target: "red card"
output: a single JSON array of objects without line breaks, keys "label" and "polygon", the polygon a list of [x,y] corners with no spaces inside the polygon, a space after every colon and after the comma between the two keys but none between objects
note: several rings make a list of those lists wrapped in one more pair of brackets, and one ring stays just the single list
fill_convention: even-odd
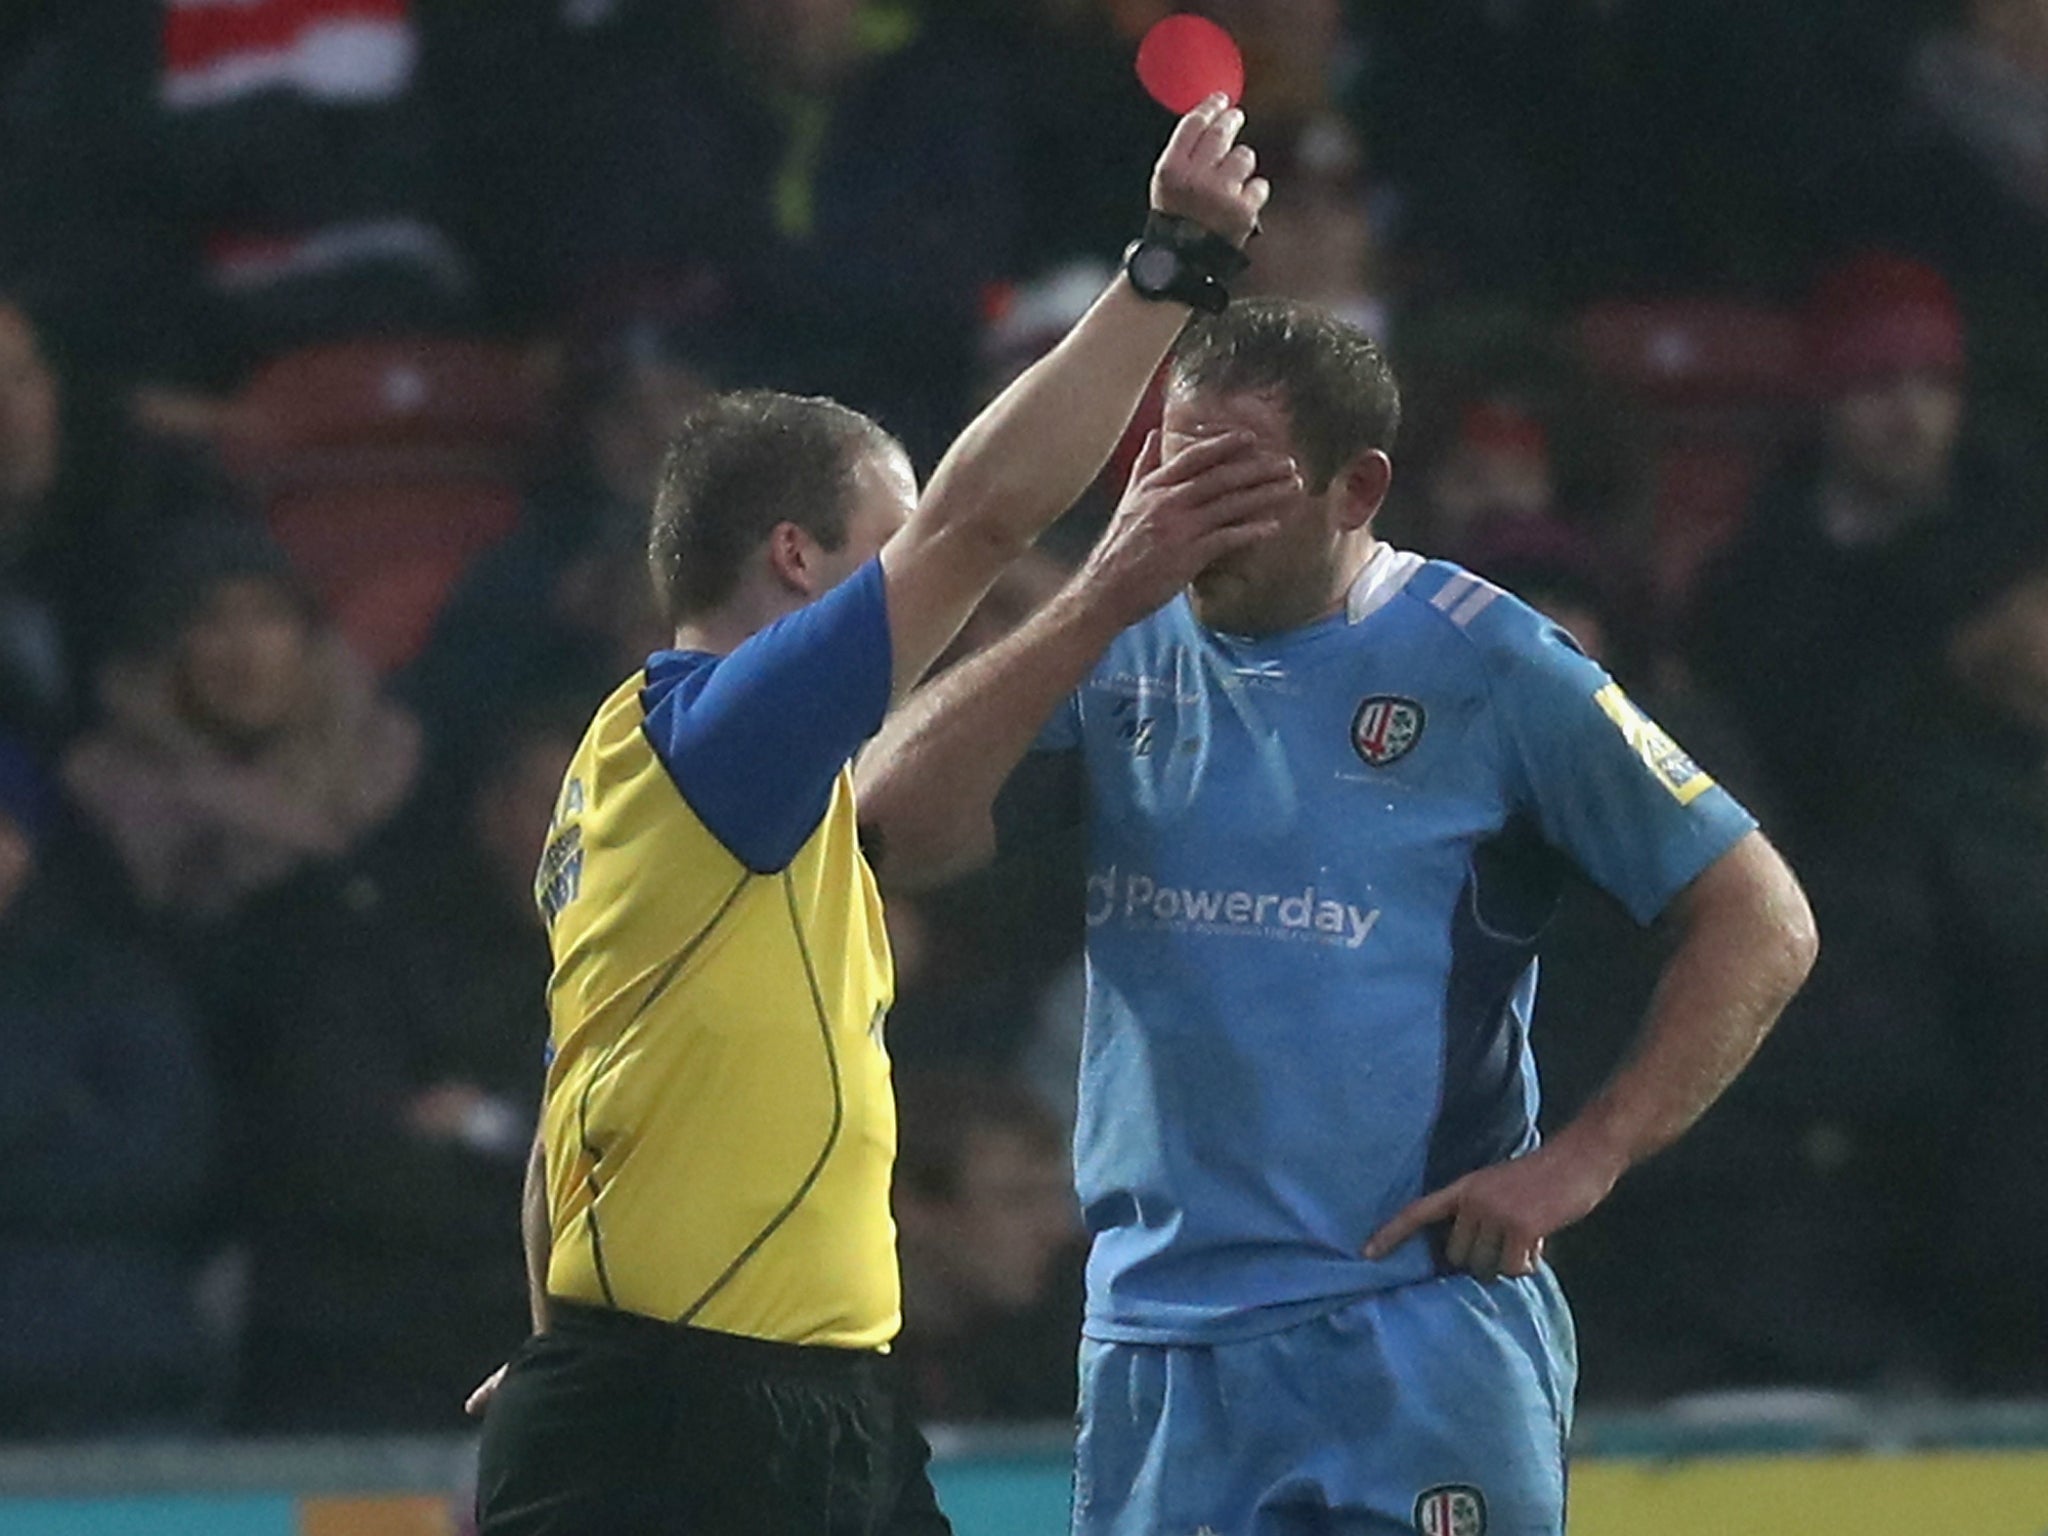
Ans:
[{"label": "red card", "polygon": [[1176,115],[1185,113],[1209,96],[1222,91],[1234,105],[1242,96],[1244,85],[1243,57],[1229,33],[1218,24],[1198,15],[1181,13],[1164,17],[1149,29],[1139,45],[1136,64],[1139,80],[1154,99]]}]

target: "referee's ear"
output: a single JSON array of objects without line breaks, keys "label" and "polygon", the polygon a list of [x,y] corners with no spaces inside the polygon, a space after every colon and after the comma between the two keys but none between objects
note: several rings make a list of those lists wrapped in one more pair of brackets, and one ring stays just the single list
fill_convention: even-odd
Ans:
[{"label": "referee's ear", "polygon": [[1389,492],[1393,470],[1389,456],[1379,449],[1367,449],[1358,454],[1333,477],[1332,489],[1336,494],[1338,524],[1341,531],[1349,532],[1368,526],[1380,511]]},{"label": "referee's ear", "polygon": [[819,558],[822,549],[816,538],[796,523],[787,520],[776,523],[770,531],[759,556],[782,589],[809,601],[818,596],[829,583],[820,571]]}]

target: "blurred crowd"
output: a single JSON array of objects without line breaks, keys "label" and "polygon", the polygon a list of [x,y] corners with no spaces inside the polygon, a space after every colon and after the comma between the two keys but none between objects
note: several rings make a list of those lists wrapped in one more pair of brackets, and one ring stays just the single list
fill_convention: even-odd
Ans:
[{"label": "blurred crowd", "polygon": [[[1146,171],[1169,125],[1130,72],[1153,0],[32,0],[0,20],[0,1437],[457,1429],[463,1395],[525,1330],[516,1198],[540,1086],[547,953],[529,887],[561,771],[596,703],[662,642],[642,568],[644,520],[669,424],[706,389],[750,383],[832,394],[878,416],[928,467],[971,410],[1072,321],[1142,220]],[[1411,402],[1383,537],[1488,574],[1555,617],[1759,816],[1810,885],[1825,940],[1817,978],[1726,1102],[1553,1252],[1580,1318],[1586,1397],[1603,1404],[1760,1386],[1990,1395],[2048,1391],[2048,515],[2038,484],[2048,393],[2048,0],[1738,0],[1683,8],[1636,0],[1209,0],[1246,49],[1248,131],[1277,187],[1245,286],[1324,303],[1385,339]],[[1071,1411],[1081,1246],[1064,1163],[1081,989],[1075,850],[1052,847],[891,911],[903,1149],[897,1188],[911,1381],[931,1419],[1058,1418]],[[1589,886],[1569,896],[1545,947],[1536,1046],[1556,1124],[1623,1052],[1658,970],[1658,940]],[[975,616],[963,647],[1012,626],[1055,587],[1114,504],[1116,466]]]}]

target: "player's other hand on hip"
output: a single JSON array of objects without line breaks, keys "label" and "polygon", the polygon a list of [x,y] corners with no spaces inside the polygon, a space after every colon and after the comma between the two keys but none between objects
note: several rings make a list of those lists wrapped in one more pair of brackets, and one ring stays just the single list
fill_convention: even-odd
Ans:
[{"label": "player's other hand on hip", "polygon": [[1271,191],[1266,179],[1256,175],[1256,155],[1250,147],[1236,142],[1245,120],[1243,111],[1229,105],[1227,97],[1216,93],[1182,116],[1155,166],[1151,182],[1151,206],[1159,212],[1192,221],[1240,247],[1248,240]]},{"label": "player's other hand on hip", "polygon": [[1606,1197],[1622,1169],[1610,1158],[1558,1140],[1519,1158],[1481,1169],[1413,1202],[1371,1238],[1364,1251],[1367,1259],[1382,1259],[1424,1229],[1449,1224],[1441,1246],[1445,1264],[1483,1280],[1531,1274],[1543,1256],[1546,1237],[1582,1219]]},{"label": "player's other hand on hip", "polygon": [[1122,627],[1138,621],[1176,595],[1215,560],[1259,542],[1276,531],[1285,512],[1303,493],[1303,481],[1294,459],[1259,447],[1250,433],[1230,432],[1190,440],[1166,457],[1159,431],[1148,434],[1116,513],[1082,569],[1078,585]]}]

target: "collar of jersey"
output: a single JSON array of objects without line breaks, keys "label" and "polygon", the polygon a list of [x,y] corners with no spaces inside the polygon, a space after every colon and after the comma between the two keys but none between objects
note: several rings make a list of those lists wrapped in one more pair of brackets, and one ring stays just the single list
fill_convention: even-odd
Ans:
[{"label": "collar of jersey", "polygon": [[1197,627],[1205,630],[1220,645],[1234,654],[1273,656],[1317,645],[1326,637],[1353,628],[1387,605],[1426,562],[1421,556],[1383,544],[1379,545],[1352,583],[1342,609],[1291,630],[1271,635],[1247,636],[1209,629],[1194,618],[1190,603],[1187,614]]},{"label": "collar of jersey", "polygon": [[1345,623],[1355,626],[1389,603],[1425,563],[1421,556],[1381,542],[1351,585],[1344,608]]},{"label": "collar of jersey", "polygon": [[644,669],[651,681],[691,671],[722,659],[718,654],[707,651],[668,649],[652,653],[647,659]]}]

